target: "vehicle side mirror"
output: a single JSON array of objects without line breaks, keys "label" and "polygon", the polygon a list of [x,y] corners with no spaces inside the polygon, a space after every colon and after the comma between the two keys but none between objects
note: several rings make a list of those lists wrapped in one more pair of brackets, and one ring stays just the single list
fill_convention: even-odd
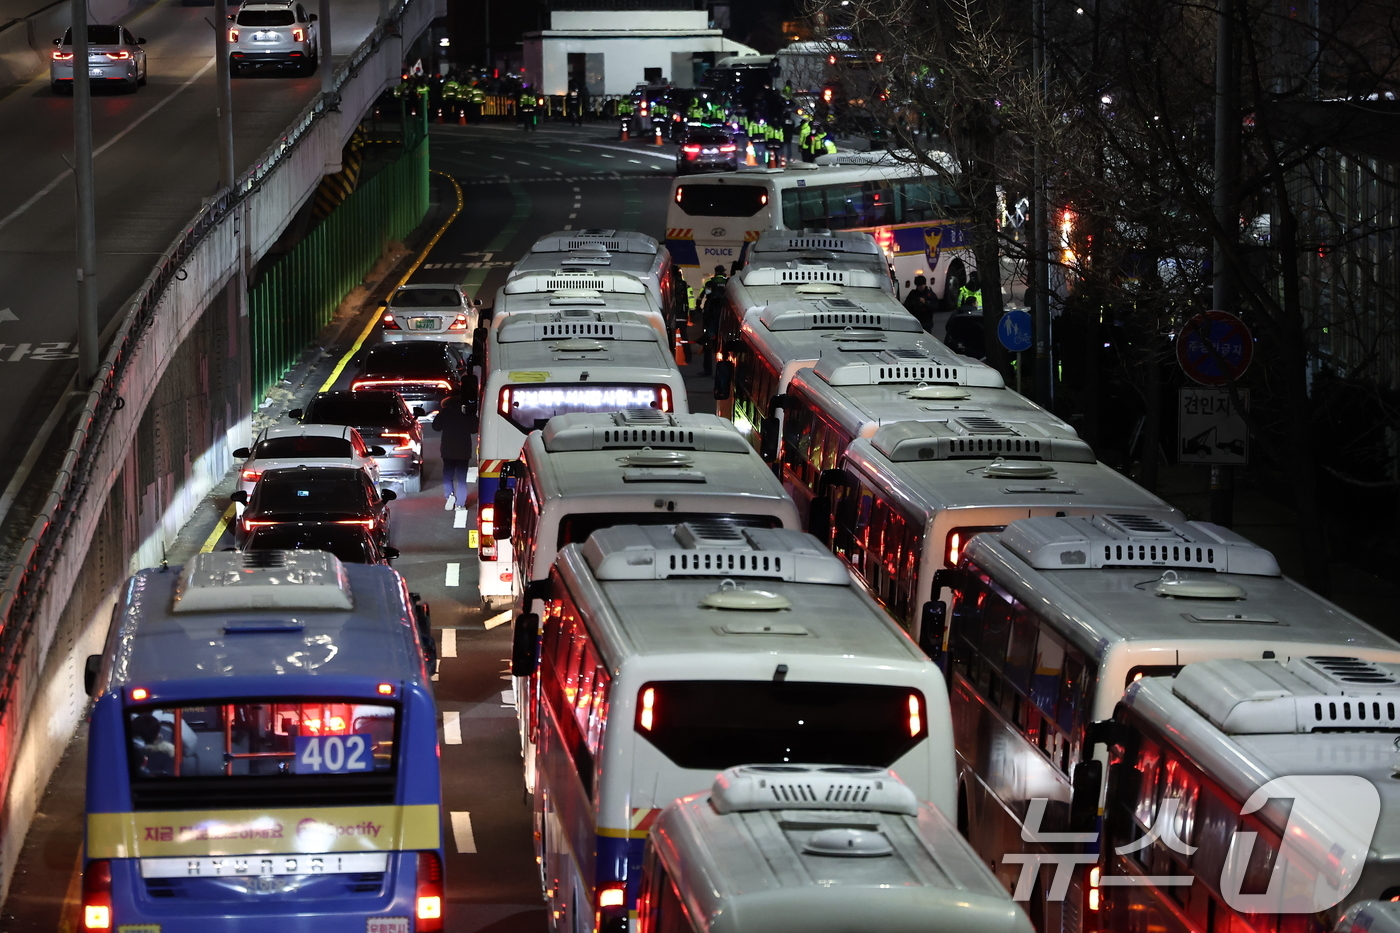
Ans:
[{"label": "vehicle side mirror", "polygon": [[382,554],[386,560],[391,561],[398,559],[400,556],[400,552],[397,548],[390,546],[382,548]]},{"label": "vehicle side mirror", "polygon": [[367,448],[367,454],[372,457],[382,457],[388,455],[386,450],[383,446],[375,445]]},{"label": "vehicle side mirror", "polygon": [[494,503],[494,515],[495,537],[498,542],[510,539],[513,531],[514,488],[503,485],[495,492]]},{"label": "vehicle side mirror", "polygon": [[243,490],[235,490],[230,495],[231,501],[247,506],[249,499],[247,492]]},{"label": "vehicle side mirror", "polygon": [[936,598],[924,603],[921,613],[918,640],[920,646],[940,668],[944,668],[944,643],[946,630],[947,604]]},{"label": "vehicle side mirror", "polygon": [[308,17],[308,22],[314,22],[318,21],[318,14],[310,14]]},{"label": "vehicle side mirror", "polygon": [[1095,759],[1088,759],[1079,762],[1075,769],[1072,782],[1073,786],[1069,816],[1070,832],[1091,832],[1095,830],[1098,816],[1098,807],[1103,779],[1103,763]]},{"label": "vehicle side mirror", "polygon": [[103,658],[101,654],[87,655],[84,668],[84,690],[89,697],[95,695]]},{"label": "vehicle side mirror", "polygon": [[381,501],[392,501],[398,498],[397,493],[391,489],[384,488],[379,491]]},{"label": "vehicle side mirror", "polygon": [[474,307],[479,308],[483,306],[483,301],[480,299],[473,299],[472,304]]},{"label": "vehicle side mirror", "polygon": [[539,632],[539,615],[535,613],[526,613],[517,617],[514,624],[511,674],[517,677],[528,677],[534,674],[538,666]]},{"label": "vehicle side mirror", "polygon": [[288,417],[295,420],[300,420],[303,416],[304,410],[300,408],[296,408],[287,412]]},{"label": "vehicle side mirror", "polygon": [[381,309],[387,309],[389,306],[389,302],[386,300],[382,300],[378,302],[377,307]]},{"label": "vehicle side mirror", "polygon": [[484,326],[478,326],[473,330],[472,345],[472,355],[476,360],[480,360],[484,357],[484,353],[487,343],[489,332],[488,328]]},{"label": "vehicle side mirror", "polygon": [[762,419],[760,427],[760,438],[759,453],[765,462],[772,463],[777,460],[779,448],[780,432],[779,420],[775,415],[767,418]]},{"label": "vehicle side mirror", "polygon": [[137,37],[137,45],[142,45],[146,44],[147,40],[145,37]]},{"label": "vehicle side mirror", "polygon": [[246,459],[251,456],[251,452],[249,448],[245,447],[241,447],[232,451],[231,456],[236,459]]},{"label": "vehicle side mirror", "polygon": [[412,409],[412,413],[414,416],[419,418],[426,417],[427,413],[421,406],[416,406]]},{"label": "vehicle side mirror", "polygon": [[716,400],[726,400],[730,398],[732,389],[735,365],[732,360],[724,359],[716,362],[714,366],[713,395]]}]

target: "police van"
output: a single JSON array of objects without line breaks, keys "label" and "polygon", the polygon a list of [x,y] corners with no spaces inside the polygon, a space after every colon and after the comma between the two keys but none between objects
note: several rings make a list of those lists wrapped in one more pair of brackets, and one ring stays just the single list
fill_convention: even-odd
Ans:
[{"label": "police van", "polygon": [[613,526],[560,550],[541,617],[526,614],[516,621],[513,671],[534,681],[528,724],[535,746],[537,853],[545,881],[547,909],[556,929],[586,931],[621,922],[637,904],[643,842],[659,811],[677,797],[706,790],[718,770],[752,762],[840,764],[894,769],[919,796],[950,813],[953,805],[953,753],[945,683],[938,669],[813,537],[786,529],[746,528],[723,522],[692,522],[674,526]]},{"label": "police van", "polygon": [[478,500],[478,548],[481,596],[488,606],[508,604],[514,594],[514,567],[508,542],[498,544],[495,538],[495,500],[502,464],[518,458],[527,435],[558,415],[574,412],[610,412],[632,408],[684,414],[689,412],[684,380],[664,339],[647,318],[632,312],[568,308],[557,312],[515,312],[493,323],[485,361],[484,387],[480,397]]},{"label": "police van", "polygon": [[183,567],[142,570],[129,579],[118,597],[104,652],[88,659],[86,688],[94,697],[88,743],[82,930],[184,930],[293,926],[304,930],[368,929],[443,930],[444,889],[436,710],[430,681],[427,621],[400,575],[386,566],[346,564],[321,550],[200,553]]},{"label": "police van", "polygon": [[[1065,847],[1035,836],[1045,833],[1081,833],[1083,843],[1093,841],[1102,802],[1104,770],[1112,758],[1099,724],[1110,719],[1125,690],[1138,680],[1171,675],[1198,662],[1224,658],[1269,661],[1333,655],[1359,659],[1355,666],[1400,664],[1400,644],[1282,574],[1271,553],[1221,526],[1117,508],[1090,515],[1043,516],[1015,521],[999,533],[980,533],[963,542],[956,568],[935,579],[951,593],[946,665],[950,680],[960,774],[958,814],[967,838],[1008,886],[1017,885],[1024,869],[1006,853],[1063,853]],[[1097,900],[1089,871],[1077,871],[1066,899],[1048,898],[1044,884],[1032,894],[1032,912],[1046,916],[1048,930],[1125,929],[1129,926],[1081,922]],[[1299,745],[1308,738],[1289,734],[1285,740],[1308,770],[1276,773],[1314,773],[1329,757]],[[1241,674],[1230,678],[1230,690],[1249,697],[1255,682]],[[1190,721],[1174,714],[1170,731],[1181,737]],[[1368,711],[1367,728],[1389,727]],[[1225,853],[1212,842],[1213,858]]]},{"label": "police van", "polygon": [[883,933],[1032,933],[1030,921],[941,810],[920,801],[892,770],[842,765],[758,764],[730,768],[719,775],[709,792],[687,796],[666,807],[652,829],[643,863],[637,933],[790,933],[847,933],[852,930],[879,930]]},{"label": "police van", "polygon": [[667,320],[668,326],[673,333],[677,321],[684,318],[688,310],[685,297],[676,280],[675,267],[669,251],[651,236],[635,231],[608,229],[583,229],[551,232],[537,240],[511,271],[511,277],[540,272],[621,272],[635,277],[644,283]]},{"label": "police van", "polygon": [[[534,594],[548,579],[560,548],[585,541],[596,530],[614,525],[673,524],[695,521],[721,520],[743,527],[800,529],[796,509],[779,482],[731,423],[709,414],[669,414],[650,409],[632,409],[608,414],[562,414],[528,437],[519,459],[505,470],[516,478],[514,489],[503,494],[496,527],[499,556],[505,539],[516,558],[514,590],[520,611],[537,612],[541,606]],[[527,788],[534,788],[533,757],[521,718]],[[516,683],[516,697],[526,697],[530,685],[522,679]],[[513,521],[503,527],[500,516],[513,515]]]}]

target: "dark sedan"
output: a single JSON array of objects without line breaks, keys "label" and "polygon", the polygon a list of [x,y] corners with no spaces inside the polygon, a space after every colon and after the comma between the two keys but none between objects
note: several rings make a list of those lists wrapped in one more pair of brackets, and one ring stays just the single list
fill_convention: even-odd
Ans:
[{"label": "dark sedan", "polygon": [[284,550],[317,550],[332,553],[343,562],[361,564],[387,564],[399,556],[397,548],[382,547],[368,529],[360,525],[313,523],[296,523],[254,527],[243,544],[242,551]]},{"label": "dark sedan", "polygon": [[390,390],[398,392],[409,405],[422,407],[429,415],[439,408],[443,399],[460,391],[471,378],[468,357],[469,349],[463,345],[438,342],[411,341],[376,345],[356,359],[360,370],[352,382],[352,390]]},{"label": "dark sedan", "polygon": [[294,524],[323,523],[362,527],[369,532],[380,546],[388,545],[390,511],[387,504],[397,496],[392,490],[377,490],[363,470],[343,467],[298,467],[269,470],[263,473],[251,495],[240,490],[233,493],[232,498],[246,506],[239,524],[237,538],[241,544],[256,529]]},{"label": "dark sedan", "polygon": [[698,126],[689,129],[682,138],[677,163],[677,174],[685,174],[712,171],[736,171],[741,163],[736,139],[730,131],[721,127]]}]

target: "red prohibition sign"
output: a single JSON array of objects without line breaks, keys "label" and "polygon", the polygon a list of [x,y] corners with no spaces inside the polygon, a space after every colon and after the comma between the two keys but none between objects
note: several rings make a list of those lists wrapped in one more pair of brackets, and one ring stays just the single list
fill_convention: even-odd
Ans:
[{"label": "red prohibition sign", "polygon": [[1241,377],[1251,364],[1253,351],[1253,338],[1247,326],[1235,316],[1224,311],[1212,310],[1195,316],[1184,326],[1176,341],[1176,351],[1179,364],[1188,377],[1200,384],[1208,386],[1222,386]]}]

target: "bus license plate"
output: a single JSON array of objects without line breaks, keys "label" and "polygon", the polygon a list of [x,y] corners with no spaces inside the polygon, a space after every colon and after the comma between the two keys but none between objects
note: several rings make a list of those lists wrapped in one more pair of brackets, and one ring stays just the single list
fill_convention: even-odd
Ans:
[{"label": "bus license plate", "polygon": [[140,865],[142,878],[211,877],[251,877],[343,873],[370,873],[387,871],[388,853],[346,853],[342,854],[309,854],[181,858],[142,858]]},{"label": "bus license plate", "polygon": [[432,317],[416,317],[411,319],[411,325],[414,330],[435,330],[439,328],[440,324],[439,319]]},{"label": "bus license plate", "polygon": [[405,917],[372,917],[367,919],[366,933],[410,933],[409,918]]}]

